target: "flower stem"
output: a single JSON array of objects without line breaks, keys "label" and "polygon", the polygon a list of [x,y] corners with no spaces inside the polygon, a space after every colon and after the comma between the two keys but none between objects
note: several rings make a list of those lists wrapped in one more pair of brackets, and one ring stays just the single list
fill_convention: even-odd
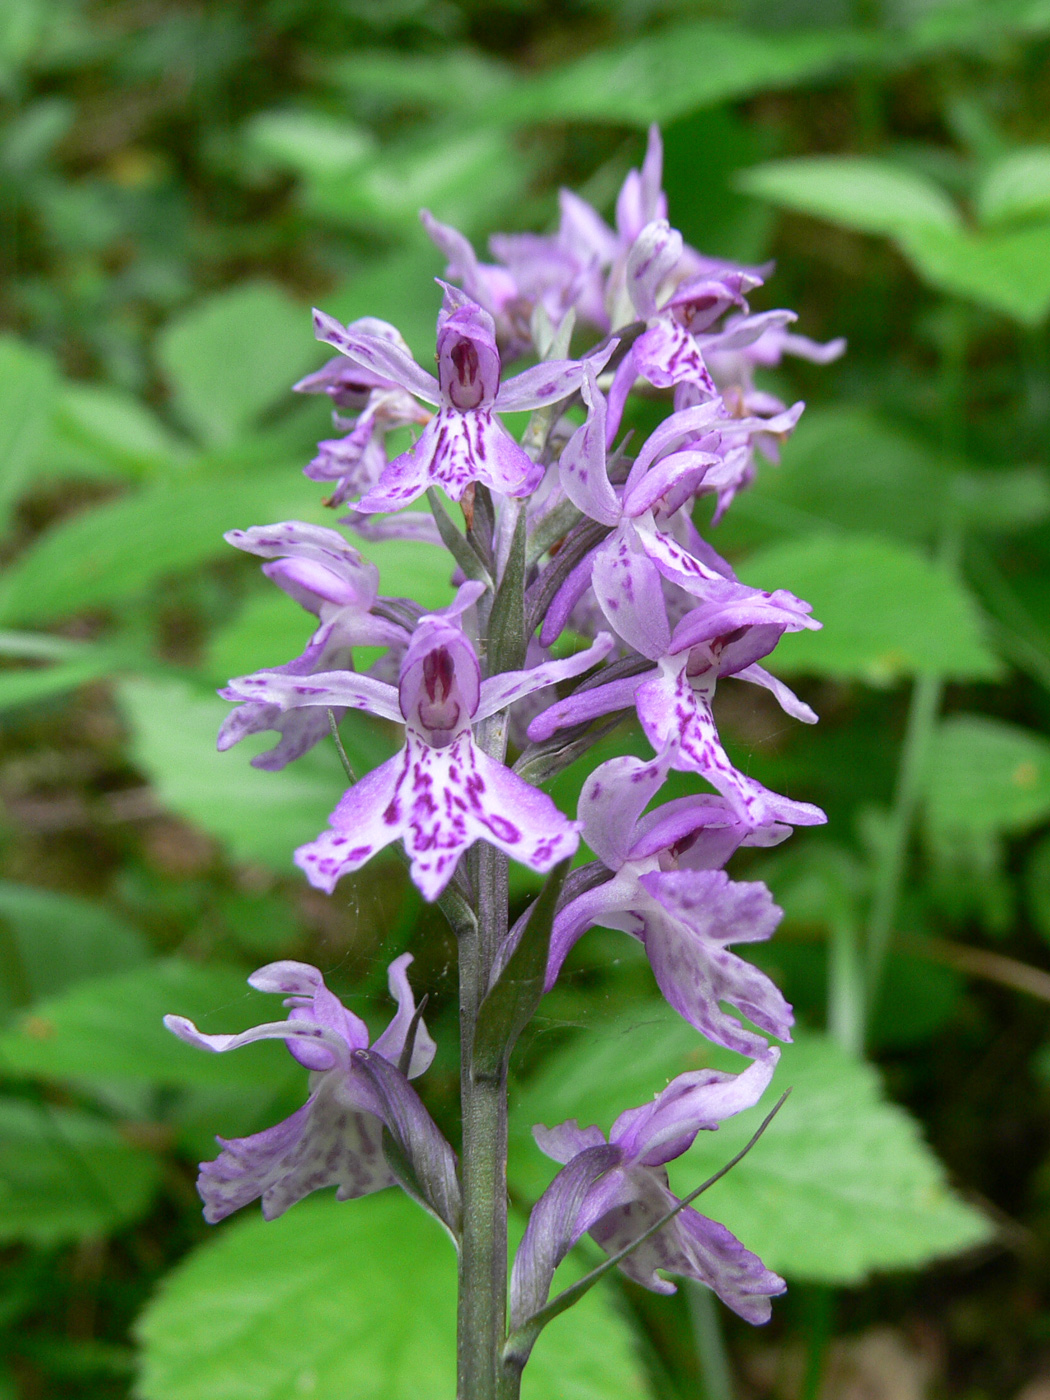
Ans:
[{"label": "flower stem", "polygon": [[685,1286],[692,1331],[701,1378],[701,1392],[704,1400],[733,1400],[733,1386],[728,1356],[716,1298],[712,1291],[702,1284],[689,1279]]},{"label": "flower stem", "polygon": [[[507,857],[483,841],[471,852],[470,865],[478,917],[476,935],[460,939],[460,976],[463,1234],[459,1262],[457,1346],[458,1400],[497,1400],[501,1369],[500,1359],[506,1333],[507,1245],[507,1083],[505,1062],[498,1072],[480,1073],[474,1059],[474,1040],[478,1009],[488,989],[495,957],[507,931]],[[503,761],[506,744],[506,717],[498,715],[478,726],[477,741],[491,756]]]}]

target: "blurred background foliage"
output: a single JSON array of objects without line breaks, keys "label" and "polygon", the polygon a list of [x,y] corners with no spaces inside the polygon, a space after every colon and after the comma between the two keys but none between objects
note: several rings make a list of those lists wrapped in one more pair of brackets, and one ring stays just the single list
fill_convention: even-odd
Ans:
[{"label": "blurred background foliage", "polygon": [[[425,1093],[454,1137],[454,947],[391,858],[319,897],[292,870],[291,847],[319,831],[343,784],[335,752],[317,750],[278,776],[213,750],[225,678],[298,653],[308,631],[301,613],[222,543],[222,530],[286,517],[331,520],[299,470],[329,426],[321,405],[293,401],[287,386],[321,361],[306,309],[390,318],[427,360],[442,264],[415,221],[420,204],[471,235],[551,226],[561,183],[607,210],[652,121],[663,125],[671,218],[702,251],[778,267],[762,305],[796,308],[805,335],[849,338],[849,354],[830,368],[787,364],[768,384],[811,405],[793,441],[713,535],[747,581],[810,598],[825,631],[786,638],[775,663],[823,716],[813,731],[788,723],[752,689],[719,693],[719,717],[736,761],[772,787],[825,805],[831,824],[734,870],[769,880],[787,918],[762,960],[798,1008],[803,1031],[783,1064],[796,1095],[760,1149],[713,1193],[711,1207],[793,1283],[768,1330],[754,1334],[691,1293],[668,1302],[612,1286],[539,1346],[525,1393],[545,1397],[950,1397],[961,1400],[1050,1395],[1050,739],[1050,343],[1050,2],[1038,0],[19,0],[0,5],[0,325],[0,1397],[174,1400],[451,1395],[451,1261],[441,1237],[390,1193],[347,1207],[316,1197],[270,1227],[253,1216],[206,1231],[191,1183],[213,1135],[253,1132],[299,1102],[301,1072],[272,1044],[213,1062],[164,1035],[158,1019],[171,1009],[225,1031],[265,1018],[244,974],[275,956],[317,961],[355,1008],[379,1022],[387,961],[411,946],[441,1047]],[[592,932],[544,1006],[518,1067],[514,1201],[527,1204],[545,1183],[527,1126],[574,1113],[589,1122],[645,1098],[697,1058],[696,1038],[655,1004],[643,958],[620,936]],[[448,568],[436,550],[370,545],[386,591],[444,603]],[[858,948],[889,949],[863,1057],[850,999]],[[358,772],[391,752],[392,735],[351,715],[342,737]],[[732,1154],[735,1125],[683,1159],[691,1182]],[[554,791],[570,811],[583,774],[568,773]]]}]

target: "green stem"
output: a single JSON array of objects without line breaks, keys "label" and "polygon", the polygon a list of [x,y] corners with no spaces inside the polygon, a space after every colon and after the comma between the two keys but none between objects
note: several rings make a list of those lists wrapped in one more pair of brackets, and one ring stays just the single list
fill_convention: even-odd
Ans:
[{"label": "green stem", "polygon": [[686,1293],[693,1336],[702,1383],[701,1388],[703,1400],[733,1400],[732,1375],[715,1294],[702,1284],[691,1280],[686,1282]]},{"label": "green stem", "polygon": [[854,921],[841,917],[833,926],[829,954],[828,1029],[833,1039],[848,1052],[860,1055],[863,1051],[865,1015],[864,975],[858,927]]},{"label": "green stem", "polygon": [[806,1303],[807,1323],[806,1327],[807,1339],[806,1367],[801,1392],[801,1400],[818,1400],[822,1385],[828,1348],[833,1328],[835,1305],[835,1293],[830,1287],[816,1285],[811,1288]]},{"label": "green stem", "polygon": [[[468,859],[477,907],[477,933],[459,939],[460,983],[463,1231],[459,1262],[457,1340],[458,1400],[497,1400],[503,1382],[501,1358],[506,1332],[507,1244],[507,1089],[505,1064],[495,1075],[478,1073],[473,1055],[478,1009],[488,989],[495,957],[507,931],[507,858],[487,843],[478,843]],[[476,740],[488,755],[502,762],[506,746],[506,717],[498,715],[476,727]]]},{"label": "green stem", "polygon": [[927,758],[943,690],[943,679],[938,673],[917,676],[913,686],[889,827],[878,861],[874,895],[866,932],[867,956],[867,1013],[869,1017],[876,1000],[891,937],[904,876],[909,842],[921,794]]}]

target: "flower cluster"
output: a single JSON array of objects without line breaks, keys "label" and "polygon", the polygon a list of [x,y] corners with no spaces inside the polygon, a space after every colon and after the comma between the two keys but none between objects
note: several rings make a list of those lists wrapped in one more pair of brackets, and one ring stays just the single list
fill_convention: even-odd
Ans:
[{"label": "flower cluster", "polygon": [[[273,770],[300,756],[351,708],[404,725],[403,749],[348,789],[323,832],[295,854],[309,882],[325,890],[399,840],[423,897],[478,902],[465,853],[478,841],[541,873],[588,845],[595,858],[566,880],[550,933],[548,988],[577,939],[593,925],[622,930],[642,942],[660,992],[701,1035],[753,1062],[736,1076],[705,1070],[679,1076],[650,1104],[623,1112],[608,1136],[574,1122],[535,1130],[541,1150],[564,1165],[533,1214],[513,1270],[512,1319],[521,1324],[543,1307],[555,1266],[585,1231],[611,1254],[636,1240],[674,1206],[665,1168],[703,1131],[758,1101],[780,1054],[766,1037],[790,1040],[791,1010],[773,983],[729,947],[770,937],[781,915],[763,884],[734,882],[722,869],[737,847],[775,845],[795,826],[823,822],[820,809],[772,792],[734,766],[719,738],[711,704],[720,677],[763,686],[789,715],[810,724],[817,716],[761,664],[784,633],[817,626],[807,604],[783,589],[768,593],[742,584],[693,523],[696,501],[713,496],[716,521],[795,426],[802,410],[755,387],[753,371],[790,353],[823,362],[842,352],[790,333],[791,311],[752,312],[748,300],[766,271],[701,256],[667,222],[658,132],[652,130],[643,169],[631,172],[617,201],[615,228],[567,191],[554,234],[493,237],[494,263],[483,263],[463,235],[423,212],[425,227],[448,261],[436,331],[436,376],[418,366],[396,327],[369,317],[346,326],[317,311],[315,334],[340,354],[295,388],[331,398],[339,436],[321,443],[306,475],[334,484],[329,503],[351,508],[343,522],[365,540],[382,535],[451,550],[455,601],[438,613],[379,592],[378,574],[341,531],[290,522],[229,533],[231,544],[269,560],[263,571],[320,622],[301,657],[232,681],[221,694],[237,704],[220,732],[220,748],[267,728],[281,739],[254,763]],[[309,1102],[282,1125],[224,1147],[200,1175],[209,1220],[260,1196],[270,1216],[317,1187],[336,1182],[342,1199],[395,1181],[382,1147],[388,1132],[435,1194],[426,1201],[456,1231],[456,1163],[409,1083],[434,1053],[405,983],[406,955],[390,967],[399,1014],[375,1044],[308,966],[282,962],[259,971],[253,985],[289,995],[290,1018],[238,1036],[207,1036],[171,1017],[177,1035],[214,1051],[277,1035],[312,1073]],[[749,1321],[763,1321],[783,1282],[719,1225],[687,1208],[645,1240],[621,1265],[643,1286],[668,1292],[656,1269],[698,1278]],[[635,715],[653,756],[613,758],[585,779],[575,821],[535,785],[584,758],[592,742]],[[633,441],[627,413],[636,395],[666,400],[669,413],[645,441]],[[671,770],[694,776],[695,794],[653,806]],[[525,925],[519,920],[493,958],[491,986],[514,955]],[[386,436],[410,424],[422,429],[413,445],[391,459]],[[534,414],[520,444],[499,416],[524,409]],[[384,650],[367,672],[354,669],[355,647]],[[434,518],[406,508],[429,492]],[[462,506],[462,529],[433,489]],[[508,377],[504,368],[525,355],[535,363]]]}]

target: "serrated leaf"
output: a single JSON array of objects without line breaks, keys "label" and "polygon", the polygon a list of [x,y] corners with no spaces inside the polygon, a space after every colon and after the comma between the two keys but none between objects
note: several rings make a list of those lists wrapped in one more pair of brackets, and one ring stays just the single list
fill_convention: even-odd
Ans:
[{"label": "serrated leaf", "polygon": [[266,283],[247,283],[214,295],[167,325],[156,342],[159,362],[172,391],[175,405],[182,418],[210,446],[231,442],[283,397],[291,404],[291,385],[322,358],[312,337],[308,309],[299,306],[277,287]]},{"label": "serrated leaf", "polygon": [[51,359],[42,352],[11,337],[0,337],[0,534],[8,529],[12,507],[32,480],[32,471],[47,433],[59,379]]},{"label": "serrated leaf", "polygon": [[663,123],[706,106],[762,91],[789,87],[843,66],[879,47],[866,36],[850,30],[783,30],[774,35],[712,22],[701,21],[671,26],[619,46],[598,51],[521,84],[502,95],[490,110],[493,121],[593,120],[645,126],[654,121]]},{"label": "serrated leaf", "polygon": [[1019,832],[1033,827],[1050,816],[1050,744],[1043,737],[1015,725],[980,715],[953,715],[939,726],[932,745],[926,792],[926,818],[934,833],[961,833]]},{"label": "serrated leaf", "polygon": [[776,545],[754,554],[740,570],[745,581],[765,589],[786,588],[812,604],[814,616],[824,624],[822,630],[786,636],[769,659],[770,667],[783,675],[805,673],[884,684],[909,675],[934,672],[953,679],[996,678],[1001,667],[983,641],[976,612],[968,593],[949,571],[914,550],[888,540],[844,535],[817,535]]},{"label": "serrated leaf", "polygon": [[917,229],[955,230],[961,222],[957,209],[941,188],[912,170],[871,157],[817,156],[768,163],[739,173],[735,182],[741,190],[784,207],[838,224],[846,228],[877,235],[898,235]]},{"label": "serrated leaf", "polygon": [[0,1006],[6,990],[28,1000],[38,1000],[86,977],[124,970],[142,964],[149,956],[149,947],[138,930],[100,903],[63,893],[4,880],[0,882],[0,924],[6,925],[18,968],[8,970],[7,986],[0,989]]},{"label": "serrated leaf", "polygon": [[[990,1238],[989,1222],[949,1191],[941,1168],[906,1111],[883,1100],[875,1068],[848,1055],[826,1036],[808,1034],[786,1047],[772,1087],[761,1105],[724,1123],[716,1133],[702,1133],[692,1149],[671,1166],[672,1187],[682,1195],[706,1179],[743,1147],[780,1091],[790,1086],[793,1094],[753,1151],[702,1199],[700,1210],[725,1224],[770,1267],[794,1279],[837,1284],[859,1283],[873,1271],[916,1267]],[[532,1195],[552,1177],[534,1147],[528,1157],[527,1135],[535,1122],[551,1127],[571,1117],[607,1129],[622,1110],[646,1102],[675,1075],[709,1064],[736,1070],[743,1062],[711,1047],[665,1005],[653,1003],[580,1038],[544,1062],[540,1075],[526,1086],[513,1110],[512,1174],[519,1189]]]},{"label": "serrated leaf", "polygon": [[123,1140],[112,1126],[84,1112],[9,1098],[0,1100],[0,1242],[24,1241],[41,1248],[106,1234],[134,1220],[148,1209],[160,1175],[155,1158]]},{"label": "serrated leaf", "polygon": [[1050,310],[1050,220],[1014,230],[979,235],[942,228],[928,228],[900,235],[899,244],[922,278],[938,289],[987,306],[1029,327],[1041,324]]},{"label": "serrated leaf", "polygon": [[183,1043],[163,1027],[164,1014],[186,1015],[207,1032],[235,1032],[284,1015],[278,1002],[247,987],[245,970],[214,964],[205,966],[178,959],[168,959],[126,972],[82,981],[62,994],[39,1002],[0,1037],[0,1059],[7,1074],[58,1079],[107,1080],[175,1086],[209,1086],[280,1087],[296,1069],[282,1044],[262,1042],[225,1055],[206,1053]]},{"label": "serrated leaf", "polygon": [[260,464],[255,472],[177,481],[161,480],[129,495],[67,518],[38,539],[7,571],[0,589],[0,623],[41,623],[140,597],[166,576],[231,553],[222,533],[230,528],[290,517],[322,521],[322,508],[312,502],[292,464],[282,461],[280,465]]},{"label": "serrated leaf", "polygon": [[[318,1400],[446,1400],[455,1393],[455,1254],[441,1229],[400,1192],[388,1191],[345,1204],[316,1195],[273,1223],[249,1218],[225,1228],[219,1238],[191,1254],[168,1278],[138,1324],[144,1363],[138,1393],[146,1400],[299,1400],[304,1394]],[[601,1290],[593,1292],[568,1322],[555,1323],[541,1339],[523,1377],[522,1400],[642,1400],[646,1393],[633,1353],[628,1328]]]},{"label": "serrated leaf", "polygon": [[[347,784],[334,744],[323,742],[280,772],[272,773],[250,767],[250,756],[273,746],[277,734],[252,736],[226,753],[217,753],[215,736],[230,704],[179,680],[130,679],[119,683],[118,698],[131,730],[131,757],[152,783],[163,806],[225,842],[236,859],[261,862],[281,872],[291,873],[294,848],[318,836]],[[365,773],[389,756],[393,748],[382,731],[366,717],[354,712],[343,721],[340,734],[355,774]]]}]

